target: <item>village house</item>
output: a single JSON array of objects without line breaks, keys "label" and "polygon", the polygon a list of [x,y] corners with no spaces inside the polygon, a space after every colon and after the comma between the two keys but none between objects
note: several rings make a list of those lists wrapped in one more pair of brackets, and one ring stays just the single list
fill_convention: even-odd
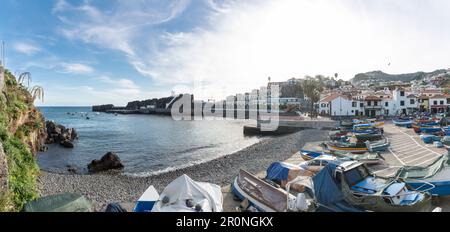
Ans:
[{"label": "village house", "polygon": [[323,115],[329,115],[334,117],[339,116],[358,116],[362,115],[363,111],[364,103],[357,99],[353,99],[346,95],[340,93],[336,93],[328,96],[319,101],[319,113]]}]

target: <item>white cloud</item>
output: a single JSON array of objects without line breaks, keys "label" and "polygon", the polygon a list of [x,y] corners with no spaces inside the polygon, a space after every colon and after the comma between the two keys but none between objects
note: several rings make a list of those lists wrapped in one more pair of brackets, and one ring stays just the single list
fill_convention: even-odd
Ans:
[{"label": "white cloud", "polygon": [[33,55],[42,50],[41,48],[33,44],[29,43],[22,42],[18,42],[13,44],[13,49],[17,51],[18,52],[28,55]]},{"label": "white cloud", "polygon": [[157,24],[174,18],[186,9],[187,1],[172,1],[167,10],[160,14],[150,7],[147,0],[138,5],[130,1],[118,1],[119,6],[116,11],[100,11],[88,4],[75,8],[86,15],[85,19],[61,31],[68,37],[123,52],[127,57],[134,68],[144,76],[148,76],[160,83],[194,87],[196,96],[204,98],[219,98],[229,94],[246,91],[265,85],[269,76],[274,80],[285,80],[292,77],[300,77],[317,74],[332,75],[337,72],[343,79],[351,79],[356,73],[374,70],[381,70],[392,73],[412,72],[420,70],[427,71],[448,67],[447,57],[450,52],[450,32],[441,29],[450,27],[450,16],[444,9],[450,9],[449,1],[413,1],[407,0],[389,1],[385,0],[375,1],[344,0],[330,1],[319,0],[237,1],[220,1],[206,0],[210,7],[210,13],[203,17],[208,24],[188,29],[157,35],[144,30],[136,30],[140,26]]},{"label": "white cloud", "polygon": [[85,74],[89,74],[94,72],[94,69],[91,67],[87,65],[79,63],[63,63],[61,65],[66,73]]}]

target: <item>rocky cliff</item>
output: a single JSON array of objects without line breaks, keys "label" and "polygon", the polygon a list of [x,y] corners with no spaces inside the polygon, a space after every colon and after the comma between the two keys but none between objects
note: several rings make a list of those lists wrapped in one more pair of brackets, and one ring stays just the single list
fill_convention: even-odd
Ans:
[{"label": "rocky cliff", "polygon": [[26,202],[37,197],[36,180],[39,170],[34,156],[44,145],[46,135],[44,118],[34,105],[34,97],[29,93],[28,89],[17,81],[16,77],[6,70],[0,70],[1,91],[0,92],[0,143],[3,145],[0,148],[0,211],[11,211],[20,210]]}]

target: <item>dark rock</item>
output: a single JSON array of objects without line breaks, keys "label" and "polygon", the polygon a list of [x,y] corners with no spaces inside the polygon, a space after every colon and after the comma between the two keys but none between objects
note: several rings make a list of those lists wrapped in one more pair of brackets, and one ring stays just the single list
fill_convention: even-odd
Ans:
[{"label": "dark rock", "polygon": [[88,163],[88,168],[89,172],[93,173],[105,171],[115,169],[120,169],[124,168],[123,164],[122,164],[120,159],[117,154],[110,152],[109,152],[103,156],[100,160],[93,160],[89,165]]},{"label": "dark rock", "polygon": [[74,146],[73,141],[78,138],[78,134],[74,128],[67,128],[64,126],[56,123],[52,121],[47,121],[46,124],[46,128],[47,138],[45,142],[47,144],[59,143],[61,145],[68,148],[73,148]]},{"label": "dark rock", "polygon": [[48,150],[48,146],[41,146],[39,150],[41,152],[47,152]]},{"label": "dark rock", "polygon": [[66,140],[61,141],[60,144],[61,145],[64,147],[69,148],[74,148],[74,144],[70,141],[66,139]]},{"label": "dark rock", "polygon": [[75,174],[77,173],[77,168],[69,165],[67,171],[68,169],[68,172]]}]

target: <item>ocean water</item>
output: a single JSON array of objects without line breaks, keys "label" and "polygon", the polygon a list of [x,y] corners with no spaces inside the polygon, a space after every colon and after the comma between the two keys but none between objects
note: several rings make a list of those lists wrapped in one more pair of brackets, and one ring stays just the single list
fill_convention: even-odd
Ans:
[{"label": "ocean water", "polygon": [[[41,107],[40,109],[46,118],[69,127],[75,128],[79,135],[79,140],[75,142],[75,149],[64,148],[58,145],[50,145],[48,152],[38,153],[38,162],[42,170],[61,173],[66,173],[68,165],[76,167],[80,173],[87,173],[87,164],[94,159],[99,159],[108,152],[114,152],[118,154],[125,166],[125,174],[140,176],[146,176],[168,171],[204,162],[238,151],[259,141],[257,137],[244,137],[243,132],[243,121],[218,120],[186,121],[174,121],[171,117],[151,115],[118,115],[92,112],[90,107]],[[86,115],[91,118],[86,120]]]}]

